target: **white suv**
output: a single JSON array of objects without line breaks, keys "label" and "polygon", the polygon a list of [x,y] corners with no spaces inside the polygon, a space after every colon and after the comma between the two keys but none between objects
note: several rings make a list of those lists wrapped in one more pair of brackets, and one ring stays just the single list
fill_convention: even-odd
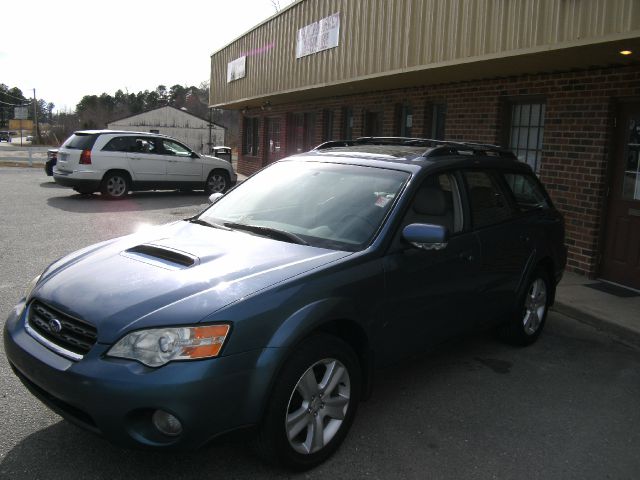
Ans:
[{"label": "white suv", "polygon": [[189,148],[171,137],[152,133],[104,130],[76,131],[58,150],[57,163],[53,171],[54,180],[62,186],[71,187],[78,192],[87,194],[99,191],[109,199],[122,199],[132,190],[191,189],[204,189],[207,194],[224,192],[236,183],[237,177],[230,163],[216,157],[197,154]]}]

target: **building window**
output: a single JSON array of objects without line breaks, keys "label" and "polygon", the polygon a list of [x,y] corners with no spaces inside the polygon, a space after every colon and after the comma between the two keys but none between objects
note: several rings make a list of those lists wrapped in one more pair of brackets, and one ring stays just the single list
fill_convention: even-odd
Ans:
[{"label": "building window", "polygon": [[316,117],[315,113],[304,113],[304,147],[305,151],[311,150],[317,146],[316,133]]},{"label": "building window", "polygon": [[425,109],[425,136],[430,139],[441,140],[445,140],[445,131],[447,108],[446,103],[428,103]]},{"label": "building window", "polygon": [[294,113],[296,114],[291,114],[289,124],[289,131],[288,151],[292,154],[304,152],[309,150],[315,147],[316,140],[315,135],[315,119],[316,117],[314,113]]},{"label": "building window", "polygon": [[528,163],[535,172],[539,172],[543,141],[545,109],[545,104],[540,102],[536,103],[528,103],[518,102],[510,105],[510,113],[509,146],[521,161]]},{"label": "building window", "polygon": [[280,118],[267,118],[267,137],[266,146],[269,159],[270,158],[279,158],[281,150],[281,141]]},{"label": "building window", "polygon": [[403,137],[412,137],[413,120],[413,116],[412,107],[409,105],[397,105],[397,122],[396,135]]},{"label": "building window", "polygon": [[342,113],[343,113],[342,130],[342,140],[352,140],[353,136],[353,132],[354,122],[353,112],[352,108],[348,107],[344,107]]},{"label": "building window", "polygon": [[333,139],[334,114],[333,110],[323,110],[323,122],[322,137],[322,141],[328,141]]},{"label": "building window", "polygon": [[377,137],[382,135],[382,116],[381,112],[377,111],[373,111],[365,110],[363,115],[364,125],[364,137]]},{"label": "building window", "polygon": [[244,121],[243,150],[243,154],[249,156],[259,156],[259,118],[255,117],[256,118],[245,118]]}]

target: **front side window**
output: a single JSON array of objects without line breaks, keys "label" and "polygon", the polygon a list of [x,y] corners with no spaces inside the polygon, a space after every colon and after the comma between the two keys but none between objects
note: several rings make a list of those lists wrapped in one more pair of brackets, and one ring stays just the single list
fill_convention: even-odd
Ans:
[{"label": "front side window", "polygon": [[511,105],[510,128],[510,134],[509,145],[511,149],[517,156],[520,161],[525,162],[530,165],[535,172],[539,172],[542,152],[544,129],[545,107],[545,103],[515,103]]},{"label": "front side window", "polygon": [[473,227],[478,228],[499,223],[510,218],[512,215],[511,209],[508,204],[495,180],[488,172],[482,171],[463,171],[466,184],[470,206]]},{"label": "front side window", "polygon": [[187,157],[191,156],[191,151],[184,146],[176,142],[167,139],[163,139],[162,142],[164,153],[169,155],[173,155]]},{"label": "front side window", "polygon": [[202,214],[200,218],[211,223],[222,224],[234,229],[243,230],[249,227],[271,229],[296,235],[312,246],[341,250],[354,251],[364,248],[375,235],[409,176],[406,172],[361,166],[290,161],[274,164],[246,181],[230,192]]},{"label": "front side window", "polygon": [[549,208],[548,203],[539,183],[530,175],[515,173],[505,173],[504,178],[520,210],[525,211],[541,208]]},{"label": "front side window", "polygon": [[462,231],[463,227],[463,219],[461,199],[457,179],[450,172],[428,177],[422,184],[415,195],[403,222],[403,226],[414,223],[430,224],[444,226],[450,234]]}]

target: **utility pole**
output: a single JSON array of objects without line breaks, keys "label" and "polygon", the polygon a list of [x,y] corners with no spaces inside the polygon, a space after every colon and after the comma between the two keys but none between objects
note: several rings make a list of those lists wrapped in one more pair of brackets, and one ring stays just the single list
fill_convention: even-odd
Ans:
[{"label": "utility pole", "polygon": [[39,130],[38,126],[37,107],[36,91],[34,87],[33,91],[34,99],[34,116],[35,128],[35,132],[34,132],[36,140],[39,145],[40,141]]},{"label": "utility pole", "polygon": [[213,153],[212,134],[212,129],[213,125],[212,120],[213,109],[209,107],[209,120],[208,124],[209,134],[209,139],[208,143],[209,149],[208,153],[209,155]]}]

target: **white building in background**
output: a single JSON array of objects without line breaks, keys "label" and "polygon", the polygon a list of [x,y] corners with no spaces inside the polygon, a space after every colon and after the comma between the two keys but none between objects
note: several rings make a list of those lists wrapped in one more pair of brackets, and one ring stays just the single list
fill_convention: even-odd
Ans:
[{"label": "white building in background", "polygon": [[214,123],[209,126],[209,121],[194,115],[185,110],[179,109],[172,106],[166,106],[107,123],[107,129],[156,133],[167,135],[175,138],[185,144],[198,153],[209,153],[209,142],[211,137],[211,147],[225,145],[225,138],[226,128]]}]

